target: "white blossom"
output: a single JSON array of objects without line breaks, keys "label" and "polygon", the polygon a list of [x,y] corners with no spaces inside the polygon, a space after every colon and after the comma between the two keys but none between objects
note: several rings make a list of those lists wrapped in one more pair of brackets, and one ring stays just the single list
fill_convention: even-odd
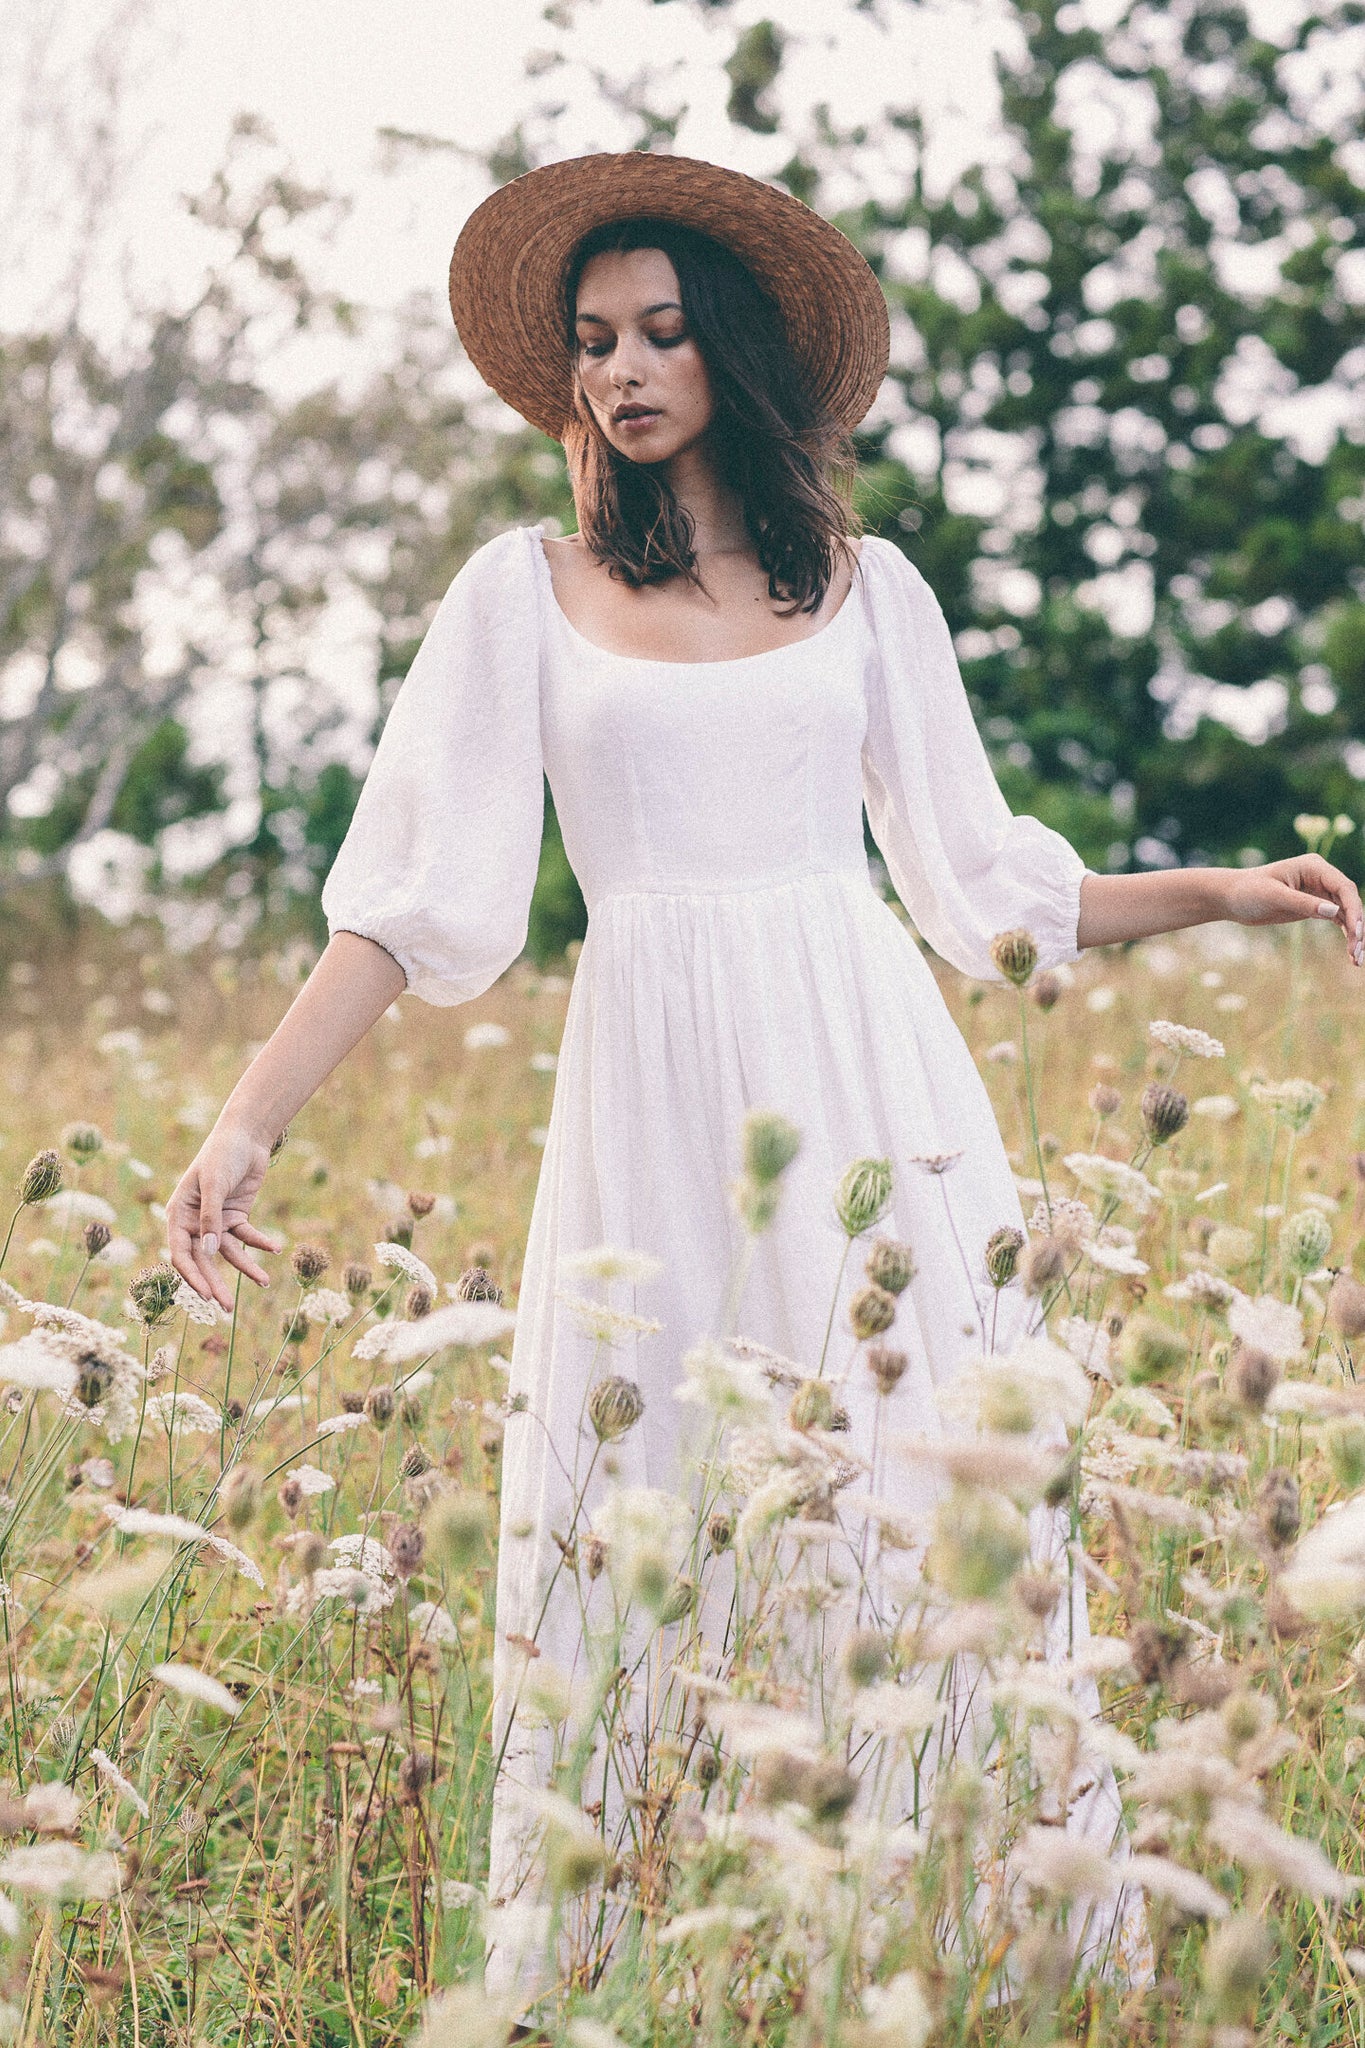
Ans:
[{"label": "white blossom", "polygon": [[1091,1376],[1112,1382],[1113,1373],[1110,1361],[1111,1339],[1103,1327],[1079,1316],[1061,1318],[1056,1327],[1056,1335],[1066,1350]]},{"label": "white blossom", "polygon": [[232,1716],[239,1714],[243,1704],[221,1681],[194,1667],[175,1662],[153,1665],[150,1675],[169,1690],[195,1703],[205,1705]]},{"label": "white blossom", "polygon": [[53,1899],[108,1899],[118,1892],[121,1874],[117,1857],[106,1851],[87,1853],[73,1843],[55,1842],[17,1847],[0,1861],[0,1886]]},{"label": "white blossom", "polygon": [[451,1302],[414,1321],[395,1320],[375,1323],[355,1344],[352,1355],[359,1360],[379,1360],[392,1364],[405,1363],[452,1348],[476,1348],[505,1339],[515,1329],[515,1313],[498,1303],[484,1301]]},{"label": "white blossom", "polygon": [[360,1571],[370,1578],[385,1582],[392,1580],[397,1575],[393,1559],[386,1547],[376,1539],[364,1534],[347,1534],[332,1540],[329,1546],[339,1563]]},{"label": "white blossom", "polygon": [[463,1044],[466,1050],[473,1051],[501,1048],[511,1042],[511,1032],[503,1025],[491,1019],[472,1023],[463,1033]]},{"label": "white blossom", "polygon": [[1187,1916],[1214,1919],[1225,1918],[1229,1911],[1228,1900],[1201,1875],[1165,1857],[1151,1854],[1132,1854],[1125,1862],[1122,1873],[1125,1882],[1137,1885],[1154,1897],[1167,1901]]},{"label": "white blossom", "polygon": [[1075,1153],[1066,1156],[1063,1163],[1083,1187],[1093,1194],[1129,1206],[1140,1216],[1145,1216],[1160,1199],[1160,1192],[1150,1180],[1136,1168],[1103,1155]]},{"label": "white blossom", "polygon": [[337,1290],[328,1288],[315,1288],[306,1293],[299,1304],[299,1311],[310,1323],[324,1325],[345,1323],[353,1313],[352,1305],[347,1296]]},{"label": "white blossom", "polygon": [[407,1247],[388,1241],[376,1242],[373,1248],[377,1262],[386,1269],[400,1272],[410,1280],[426,1288],[434,1298],[438,1292],[438,1283],[430,1268]]},{"label": "white blossom", "polygon": [[219,1432],[222,1426],[222,1414],[198,1395],[185,1389],[149,1397],[146,1404],[146,1415],[149,1421],[161,1424],[167,1431],[194,1434],[211,1434]]},{"label": "white blossom", "polygon": [[1237,1116],[1241,1106],[1235,1097],[1227,1094],[1218,1093],[1196,1098],[1190,1105],[1192,1114],[1214,1122],[1226,1122]]},{"label": "white blossom", "polygon": [[684,1353],[681,1380],[674,1389],[674,1399],[707,1409],[721,1422],[733,1424],[749,1424],[761,1421],[771,1414],[772,1402],[767,1378],[757,1361],[710,1342],[705,1342]]},{"label": "white blossom", "polygon": [[323,1438],[344,1434],[367,1426],[367,1418],[363,1412],[351,1411],[342,1411],[336,1414],[322,1418],[314,1427],[313,1434]]},{"label": "white blossom", "polygon": [[1339,1871],[1316,1843],[1282,1830],[1266,1816],[1242,1801],[1223,1799],[1216,1803],[1207,1829],[1212,1840],[1233,1860],[1270,1877],[1278,1886],[1320,1901],[1344,1902],[1358,1890],[1361,1880]]},{"label": "white blossom", "polygon": [[144,1819],[149,1817],[150,1810],[146,1801],[102,1748],[94,1747],[89,1753],[91,1762],[95,1764],[102,1778],[124,1799],[134,1806]]},{"label": "white blossom", "polygon": [[459,1630],[453,1618],[445,1607],[436,1603],[427,1601],[414,1604],[409,1611],[409,1620],[421,1640],[443,1647],[452,1647],[459,1644]]},{"label": "white blossom", "polygon": [[1082,1247],[1083,1256],[1093,1265],[1111,1274],[1138,1278],[1150,1272],[1150,1265],[1125,1246],[1091,1242]]},{"label": "white blossom", "polygon": [[644,1336],[658,1333],[663,1325],[656,1320],[618,1310],[604,1303],[556,1288],[555,1299],[562,1302],[582,1331],[596,1342],[613,1346]]},{"label": "white blossom", "polygon": [[46,1341],[40,1333],[33,1333],[10,1344],[0,1346],[0,1382],[16,1387],[55,1392],[67,1399],[73,1394],[77,1378],[76,1368],[69,1355]]},{"label": "white blossom", "polygon": [[43,1205],[45,1216],[63,1222],[78,1222],[97,1221],[111,1227],[117,1222],[117,1212],[112,1204],[92,1191],[76,1188],[62,1188]]},{"label": "white blossom", "polygon": [[1231,1330],[1248,1346],[1281,1363],[1287,1362],[1298,1356],[1304,1348],[1302,1313],[1297,1307],[1271,1296],[1260,1296],[1254,1300],[1240,1295],[1229,1307],[1228,1320]]},{"label": "white blossom", "polygon": [[1225,1048],[1222,1042],[1199,1029],[1164,1020],[1154,1020],[1148,1026],[1149,1036],[1158,1044],[1184,1056],[1205,1059],[1225,1057]]},{"label": "white blossom", "polygon": [[189,1320],[202,1325],[231,1322],[230,1314],[215,1301],[201,1295],[182,1278],[173,1297],[173,1307],[184,1312]]},{"label": "white blossom", "polygon": [[305,1496],[317,1496],[333,1490],[336,1483],[331,1475],[309,1463],[303,1463],[289,1473],[288,1477],[296,1482]]},{"label": "white blossom", "polygon": [[81,1809],[80,1798],[71,1787],[58,1780],[36,1783],[29,1787],[23,1801],[24,1821],[27,1826],[40,1833],[69,1833],[78,1826]]},{"label": "white blossom", "polygon": [[654,1255],[634,1250],[620,1249],[605,1244],[575,1253],[562,1255],[557,1262],[557,1270],[565,1278],[583,1282],[595,1280],[605,1283],[619,1280],[633,1284],[642,1284],[655,1278],[663,1269],[663,1262]]}]

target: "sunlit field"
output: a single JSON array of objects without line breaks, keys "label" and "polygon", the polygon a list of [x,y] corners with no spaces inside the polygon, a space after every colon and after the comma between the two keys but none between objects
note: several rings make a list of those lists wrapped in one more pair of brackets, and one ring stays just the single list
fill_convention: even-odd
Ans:
[{"label": "sunlit field", "polygon": [[[161,1207],[229,1088],[311,964],[302,947],[255,962],[167,956],[148,930],[86,933],[69,956],[7,961],[0,1001],[3,1328],[0,1332],[0,2041],[125,2044],[495,2042],[512,2017],[481,1991],[485,1931],[509,1915],[559,1973],[535,2023],[563,2043],[843,2044],[1352,2042],[1365,2038],[1365,1854],[1356,1805],[1365,1767],[1365,1406],[1352,1359],[1365,1328],[1365,1069],[1357,1057],[1365,981],[1327,930],[1257,935],[1222,927],[1036,975],[1016,944],[1020,988],[942,981],[994,1098],[1032,1234],[993,1239],[980,1297],[1027,1301],[1035,1335],[1007,1354],[974,1341],[944,1441],[898,1386],[895,1309],[914,1261],[878,1232],[886,1174],[868,1161],[836,1191],[853,1271],[867,1270],[851,1340],[881,1404],[871,1460],[848,1453],[839,1398],[812,1358],[780,1362],[720,1333],[688,1366],[701,1450],[690,1500],[615,1499],[565,1533],[564,1567],[583,1589],[586,1657],[572,1684],[525,1642],[523,1693],[557,1759],[543,1806],[543,1912],[486,1901],[498,1470],[522,1418],[507,1397],[512,1315],[573,965],[516,968],[480,1003],[442,1012],[405,998],[296,1121],[270,1168],[255,1217],[285,1241],[268,1293],[244,1285],[233,1320],[175,1305]],[[806,1628],[850,1549],[865,1564],[869,1542],[923,1561],[914,1599],[868,1619],[815,1671]],[[633,1427],[630,1339],[606,1253],[571,1289],[601,1299],[598,1393],[584,1407],[580,1469],[611,1472],[611,1447]],[[1097,1973],[1076,1964],[1089,1929],[1116,1917],[1119,1866],[1061,1824],[1085,1786],[1115,1773],[1134,1845],[1125,1940]],[[736,1135],[736,1214],[753,1235],[778,1211],[789,1133],[759,1123]],[[878,1460],[917,1459],[938,1496],[922,1528],[879,1511]],[[1094,1637],[1058,1662],[1040,1652],[1080,1575]],[[649,1686],[648,1758],[616,1756],[630,1685]],[[697,1622],[722,1583],[741,1618],[719,1663]],[[916,1814],[906,1823],[887,1788],[914,1780]]]}]

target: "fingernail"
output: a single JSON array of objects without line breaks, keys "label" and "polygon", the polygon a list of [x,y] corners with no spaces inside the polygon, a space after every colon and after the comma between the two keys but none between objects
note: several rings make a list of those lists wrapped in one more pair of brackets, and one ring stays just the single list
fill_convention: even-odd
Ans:
[{"label": "fingernail", "polygon": [[202,1238],[202,1248],[206,1255],[213,1256],[218,1252],[219,1240],[216,1234],[210,1233]]},{"label": "fingernail", "polygon": [[1333,903],[1326,901],[1318,901],[1315,914],[1321,917],[1336,919],[1339,914],[1337,906]]}]

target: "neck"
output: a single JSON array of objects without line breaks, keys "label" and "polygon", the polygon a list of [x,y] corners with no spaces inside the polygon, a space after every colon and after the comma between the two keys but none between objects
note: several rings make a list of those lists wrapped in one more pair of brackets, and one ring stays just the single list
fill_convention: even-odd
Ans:
[{"label": "neck", "polygon": [[680,506],[687,512],[693,524],[695,553],[699,563],[715,553],[751,552],[753,544],[745,525],[741,503],[733,489],[722,481],[708,452],[700,442],[679,452],[666,466],[667,480]]}]

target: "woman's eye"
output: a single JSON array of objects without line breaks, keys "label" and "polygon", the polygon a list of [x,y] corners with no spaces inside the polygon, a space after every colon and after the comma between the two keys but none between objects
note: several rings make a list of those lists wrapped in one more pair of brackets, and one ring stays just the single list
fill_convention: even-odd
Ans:
[{"label": "woman's eye", "polygon": [[603,356],[608,352],[611,345],[607,343],[592,343],[582,342],[580,346],[581,354],[595,358]]},{"label": "woman's eye", "polygon": [[686,331],[682,331],[677,333],[668,335],[657,335],[650,338],[655,346],[666,349],[676,347],[688,338]]}]

